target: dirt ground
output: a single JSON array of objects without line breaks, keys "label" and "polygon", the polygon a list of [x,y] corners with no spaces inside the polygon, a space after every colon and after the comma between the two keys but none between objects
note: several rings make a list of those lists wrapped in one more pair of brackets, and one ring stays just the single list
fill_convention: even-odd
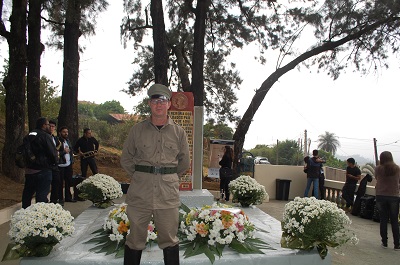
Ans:
[{"label": "dirt ground", "polygon": [[[105,174],[113,177],[119,182],[128,183],[130,182],[128,177],[126,173],[120,165],[120,159],[121,151],[113,148],[105,147],[100,147],[99,153],[96,157],[97,166],[98,166],[99,173]],[[0,210],[13,205],[17,203],[21,202],[22,193],[24,185],[11,180],[0,174]],[[203,181],[203,188],[213,190],[219,190],[219,182],[212,181],[207,179]],[[76,161],[73,166],[73,170],[74,174],[80,174],[80,162]],[[90,169],[88,169],[88,176],[92,175]]]}]

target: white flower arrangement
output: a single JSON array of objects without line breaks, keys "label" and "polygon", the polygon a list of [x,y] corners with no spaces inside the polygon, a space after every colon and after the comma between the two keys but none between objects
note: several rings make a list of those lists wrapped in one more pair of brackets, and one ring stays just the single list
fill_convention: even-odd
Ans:
[{"label": "white flower arrangement", "polygon": [[75,230],[74,227],[73,218],[69,211],[64,210],[59,204],[47,203],[36,203],[25,209],[21,209],[15,212],[11,219],[11,228],[8,234],[11,240],[15,241],[15,246],[7,249],[3,259],[13,259],[21,257],[34,256],[47,256],[51,251],[54,245],[60,242],[64,237],[71,236]]},{"label": "white flower arrangement", "polygon": [[260,184],[253,178],[249,176],[245,175],[241,175],[241,176],[234,180],[229,183],[229,189],[233,197],[233,201],[235,200],[239,202],[243,206],[245,207],[250,205],[254,205],[261,204],[266,197],[267,197],[267,193],[264,186]]},{"label": "white flower arrangement", "polygon": [[103,174],[96,174],[84,180],[79,184],[78,183],[77,187],[80,192],[79,197],[92,201],[95,206],[101,208],[106,208],[112,205],[112,200],[119,198],[123,196],[121,185],[113,178],[107,175]]},{"label": "white flower arrangement", "polygon": [[[130,223],[128,217],[126,213],[127,204],[123,203],[116,207],[111,210],[106,218],[102,228],[92,233],[98,235],[85,243],[97,243],[97,246],[91,249],[91,251],[104,252],[108,254],[114,253],[117,258],[124,256],[124,248],[127,234],[130,234]],[[157,232],[153,221],[151,220],[148,226],[148,230],[147,243],[150,244],[157,241]]]},{"label": "white flower arrangement", "polygon": [[283,232],[281,242],[281,246],[286,248],[310,250],[316,247],[321,257],[325,258],[328,250],[326,246],[334,247],[338,247],[350,241],[356,245],[358,240],[354,233],[349,228],[351,221],[342,209],[338,208],[336,204],[325,200],[319,200],[313,197],[309,198],[304,198],[296,197],[294,200],[286,204],[283,216],[282,227]]},{"label": "white flower arrangement", "polygon": [[266,243],[258,239],[254,238],[255,227],[244,212],[240,209],[221,204],[214,204],[211,206],[205,206],[201,209],[195,208],[190,209],[183,205],[181,210],[179,236],[181,240],[181,247],[186,250],[184,254],[185,258],[205,253],[212,263],[215,261],[215,256],[221,257],[224,247],[227,246],[236,251],[243,254],[256,253],[264,254],[260,249],[270,248]]}]

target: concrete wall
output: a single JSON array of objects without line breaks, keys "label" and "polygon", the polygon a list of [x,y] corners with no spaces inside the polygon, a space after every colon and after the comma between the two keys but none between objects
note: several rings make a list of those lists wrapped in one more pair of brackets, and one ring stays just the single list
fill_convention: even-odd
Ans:
[{"label": "concrete wall", "polygon": [[[306,188],[307,177],[303,170],[303,166],[274,165],[256,164],[255,167],[254,177],[260,184],[264,185],[270,199],[276,199],[276,179],[284,179],[291,180],[290,185],[289,200],[293,199],[298,196],[303,197],[305,188]],[[344,181],[332,180],[329,175],[325,174],[326,177],[325,182],[325,187],[334,189],[341,190],[344,184]],[[366,194],[375,196],[375,189],[374,184],[368,184]],[[327,171],[325,167],[325,173],[331,173]],[[308,195],[311,196],[311,190]],[[342,170],[338,170],[338,171],[346,172]]]},{"label": "concrete wall", "polygon": [[276,199],[276,179],[284,179],[291,180],[290,184],[289,199],[293,199],[297,196],[303,197],[304,192],[306,185],[306,175],[303,171],[303,166],[271,165],[259,164],[255,164],[255,178],[260,184],[264,185],[269,196],[269,199]]}]

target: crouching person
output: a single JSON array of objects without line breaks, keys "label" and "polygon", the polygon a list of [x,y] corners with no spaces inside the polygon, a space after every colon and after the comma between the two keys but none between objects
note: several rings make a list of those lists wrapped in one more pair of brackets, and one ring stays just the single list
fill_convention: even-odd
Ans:
[{"label": "crouching person", "polygon": [[132,127],[124,144],[121,160],[122,167],[127,171],[131,178],[130,186],[128,190],[126,200],[127,206],[127,215],[130,222],[130,233],[126,239],[124,265],[140,265],[142,251],[146,244],[148,224],[153,216],[158,233],[157,238],[159,246],[163,251],[165,265],[179,265],[179,241],[177,237],[179,222],[179,176],[187,171],[190,165],[189,148],[185,131],[168,117],[167,112],[171,104],[171,92],[166,86],[159,84],[154,84],[148,91],[151,114],[150,118]]}]

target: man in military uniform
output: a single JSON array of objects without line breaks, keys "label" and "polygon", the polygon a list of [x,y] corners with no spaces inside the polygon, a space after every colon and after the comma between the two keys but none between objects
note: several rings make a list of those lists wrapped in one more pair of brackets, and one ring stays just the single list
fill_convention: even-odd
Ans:
[{"label": "man in military uniform", "polygon": [[184,174],[190,167],[189,147],[185,131],[168,117],[167,112],[171,105],[171,92],[166,86],[159,84],[154,84],[148,91],[151,114],[150,118],[132,127],[124,144],[121,159],[121,164],[131,177],[130,187],[127,193],[126,202],[128,204],[127,213],[130,223],[130,233],[127,237],[125,249],[124,265],[136,265],[140,264],[142,250],[145,249],[148,225],[153,215],[158,234],[158,245],[163,251],[165,265],[179,265],[179,241],[177,237],[179,222],[179,180],[178,176]]}]

